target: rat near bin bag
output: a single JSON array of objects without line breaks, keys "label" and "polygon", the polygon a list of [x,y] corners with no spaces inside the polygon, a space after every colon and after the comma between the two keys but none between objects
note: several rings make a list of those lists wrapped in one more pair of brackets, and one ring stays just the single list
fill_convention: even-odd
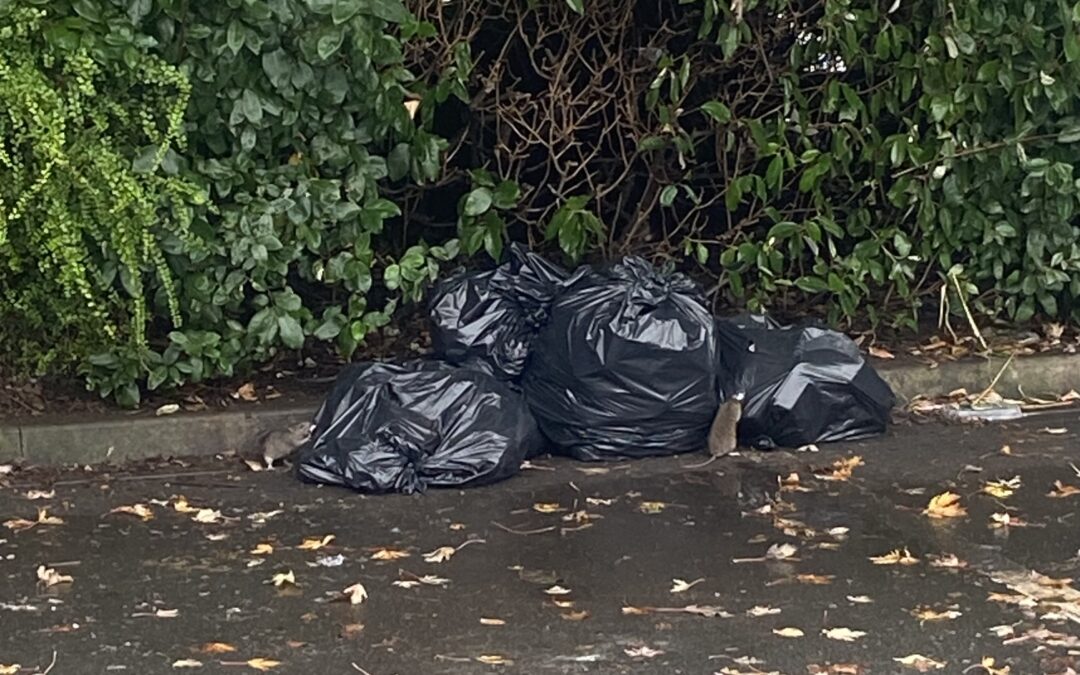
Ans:
[{"label": "rat near bin bag", "polygon": [[641,258],[626,258],[603,271],[591,271],[574,280],[552,303],[549,321],[535,338],[523,380],[525,395],[542,431],[561,451],[582,460],[613,460],[705,450],[707,432],[719,406],[720,394],[714,365],[718,351],[713,318],[703,304],[698,287],[682,274],[663,275]]},{"label": "rat near bin bag", "polygon": [[739,424],[739,439],[743,444],[761,449],[802,446],[807,444],[859,439],[884,433],[895,398],[891,389],[865,360],[854,341],[839,332],[815,326],[783,327],[766,317],[739,317],[719,320],[719,324],[736,331],[753,344],[752,351],[741,355],[742,371],[737,378],[737,388],[745,392],[742,418]]},{"label": "rat near bin bag", "polygon": [[510,247],[507,261],[490,271],[461,273],[438,284],[432,294],[428,308],[430,320],[434,355],[451,363],[467,365],[507,380],[517,379],[522,373],[534,334],[546,322],[549,306],[554,296],[571,278],[566,271],[514,243]]},{"label": "rat near bin bag", "polygon": [[461,487],[489,484],[515,475],[525,459],[542,452],[544,440],[521,394],[486,373],[436,362],[418,361],[401,364],[368,363],[349,366],[342,371],[315,418],[311,442],[301,451],[296,469],[302,480],[346,486],[364,493],[417,492],[429,487]]}]

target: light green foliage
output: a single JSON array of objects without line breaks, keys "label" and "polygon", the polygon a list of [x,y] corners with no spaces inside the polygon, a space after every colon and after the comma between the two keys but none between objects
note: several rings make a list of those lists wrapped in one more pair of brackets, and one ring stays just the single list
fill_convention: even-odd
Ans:
[{"label": "light green foliage", "polygon": [[[163,239],[188,240],[189,205],[203,199],[193,185],[177,176],[178,151],[183,149],[182,118],[188,100],[189,84],[178,70],[146,52],[150,41],[119,32],[94,32],[91,23],[61,3],[0,3],[0,270],[0,364],[31,369],[66,366],[89,350],[108,344],[142,345],[147,321],[147,280],[161,292],[163,314],[178,321],[180,312],[176,286],[161,250]],[[57,22],[54,9],[65,19]]]},{"label": "light green foliage", "polygon": [[[427,182],[439,176],[444,141],[428,131],[431,115],[423,103],[415,119],[403,102],[424,99],[427,91],[402,65],[401,40],[408,35],[430,33],[431,27],[417,23],[399,0],[308,0],[193,2],[186,0],[77,0],[73,3],[9,0],[19,13],[32,4],[48,5],[45,23],[28,33],[113,44],[119,34],[129,40],[99,76],[108,86],[91,104],[129,124],[111,125],[92,149],[58,141],[34,151],[44,156],[41,166],[21,170],[21,186],[32,186],[51,162],[99,167],[110,182],[98,195],[68,194],[64,208],[81,210],[74,216],[41,208],[16,222],[57,234],[40,245],[30,231],[7,237],[14,263],[37,258],[11,246],[39,245],[57,257],[60,283],[77,291],[86,309],[56,308],[65,322],[129,316],[130,340],[111,333],[66,347],[65,359],[77,361],[90,386],[129,405],[138,403],[141,385],[153,389],[230,375],[280,354],[324,340],[348,357],[371,331],[386,324],[400,298],[417,300],[444,261],[456,256],[456,242],[432,248],[422,242],[394,255],[394,242],[405,241],[399,204],[384,193],[388,186]],[[88,255],[86,233],[99,237],[106,249],[98,271],[84,280],[76,274]],[[18,133],[62,134],[64,130],[36,119],[28,131],[0,126],[5,141]],[[50,287],[35,280],[23,296],[31,310]],[[8,210],[25,211],[18,195],[32,193],[21,187],[3,195]],[[180,186],[200,185],[206,198],[181,200]],[[84,216],[129,213],[128,221],[90,221]],[[451,76],[434,98],[462,92]],[[153,86],[174,88],[167,109]],[[151,116],[161,108],[166,112],[155,136]],[[0,272],[0,288],[22,278]],[[103,98],[102,93],[129,92],[130,98]],[[133,297],[125,305],[119,297],[124,288]]]}]

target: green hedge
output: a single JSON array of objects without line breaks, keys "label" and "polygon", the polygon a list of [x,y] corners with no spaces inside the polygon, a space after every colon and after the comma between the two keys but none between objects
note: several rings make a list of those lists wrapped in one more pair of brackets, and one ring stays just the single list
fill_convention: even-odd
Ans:
[{"label": "green hedge", "polygon": [[81,373],[91,387],[130,406],[146,391],[237,373],[296,350],[334,349],[347,358],[405,302],[415,301],[458,251],[498,257],[508,237],[549,243],[573,259],[597,259],[631,251],[677,263],[706,280],[719,306],[824,306],[837,323],[862,318],[908,325],[944,292],[954,310],[960,295],[979,317],[1076,319],[1080,284],[1075,159],[1080,149],[1079,5],[1043,0],[856,2],[849,0],[701,0],[661,3],[632,0],[413,0],[407,8],[400,0],[0,0],[0,373]]}]

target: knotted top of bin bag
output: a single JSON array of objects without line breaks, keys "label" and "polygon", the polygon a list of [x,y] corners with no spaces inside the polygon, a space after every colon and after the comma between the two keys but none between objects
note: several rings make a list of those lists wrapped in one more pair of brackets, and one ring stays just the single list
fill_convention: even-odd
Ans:
[{"label": "knotted top of bin bag", "polygon": [[744,444],[763,449],[778,447],[798,447],[806,444],[858,439],[884,433],[895,398],[891,389],[865,360],[855,343],[842,333],[817,326],[779,327],[773,323],[738,321],[737,329],[753,343],[753,352],[745,361],[740,381],[746,393],[739,435]]},{"label": "knotted top of bin bag", "polygon": [[719,402],[714,364],[717,349],[713,320],[696,285],[683,275],[663,275],[641,258],[627,258],[605,270],[589,272],[569,285],[552,303],[549,320],[535,339],[523,380],[526,398],[543,432],[560,450],[582,460],[610,460],[701,451]]},{"label": "knotted top of bin bag", "polygon": [[452,363],[465,365],[488,372],[501,379],[516,380],[523,371],[533,336],[546,321],[551,300],[571,277],[565,270],[516,244],[511,244],[506,261],[491,271],[460,273],[437,284],[431,295],[428,308],[435,356]]},{"label": "knotted top of bin bag", "polygon": [[418,361],[401,364],[364,363],[350,366],[342,371],[315,418],[315,428],[309,445],[302,451],[296,468],[300,477],[309,481],[346,486],[365,493],[417,492],[429,487],[460,487],[487,484],[515,475],[526,458],[541,453],[544,441],[521,394],[486,373],[435,362]]}]

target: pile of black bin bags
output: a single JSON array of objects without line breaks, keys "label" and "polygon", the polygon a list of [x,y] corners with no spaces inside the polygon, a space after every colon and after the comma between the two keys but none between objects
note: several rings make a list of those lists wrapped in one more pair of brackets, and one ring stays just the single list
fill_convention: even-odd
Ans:
[{"label": "pile of black bin bags", "polygon": [[511,246],[507,261],[491,271],[460,273],[435,286],[429,305],[435,360],[401,363],[361,363],[344,368],[315,418],[312,439],[300,452],[297,471],[304,480],[345,486],[365,493],[416,492],[430,487],[460,487],[492,483],[516,474],[524,460],[548,451],[591,462],[704,451],[709,428],[720,403],[730,396],[742,396],[744,412],[739,428],[740,443],[761,449],[860,438],[884,432],[894,396],[846,336],[817,326],[783,327],[762,316],[714,320],[697,285],[679,273],[662,273],[640,258],[627,258],[601,269],[584,267],[571,274],[520,247]]}]

